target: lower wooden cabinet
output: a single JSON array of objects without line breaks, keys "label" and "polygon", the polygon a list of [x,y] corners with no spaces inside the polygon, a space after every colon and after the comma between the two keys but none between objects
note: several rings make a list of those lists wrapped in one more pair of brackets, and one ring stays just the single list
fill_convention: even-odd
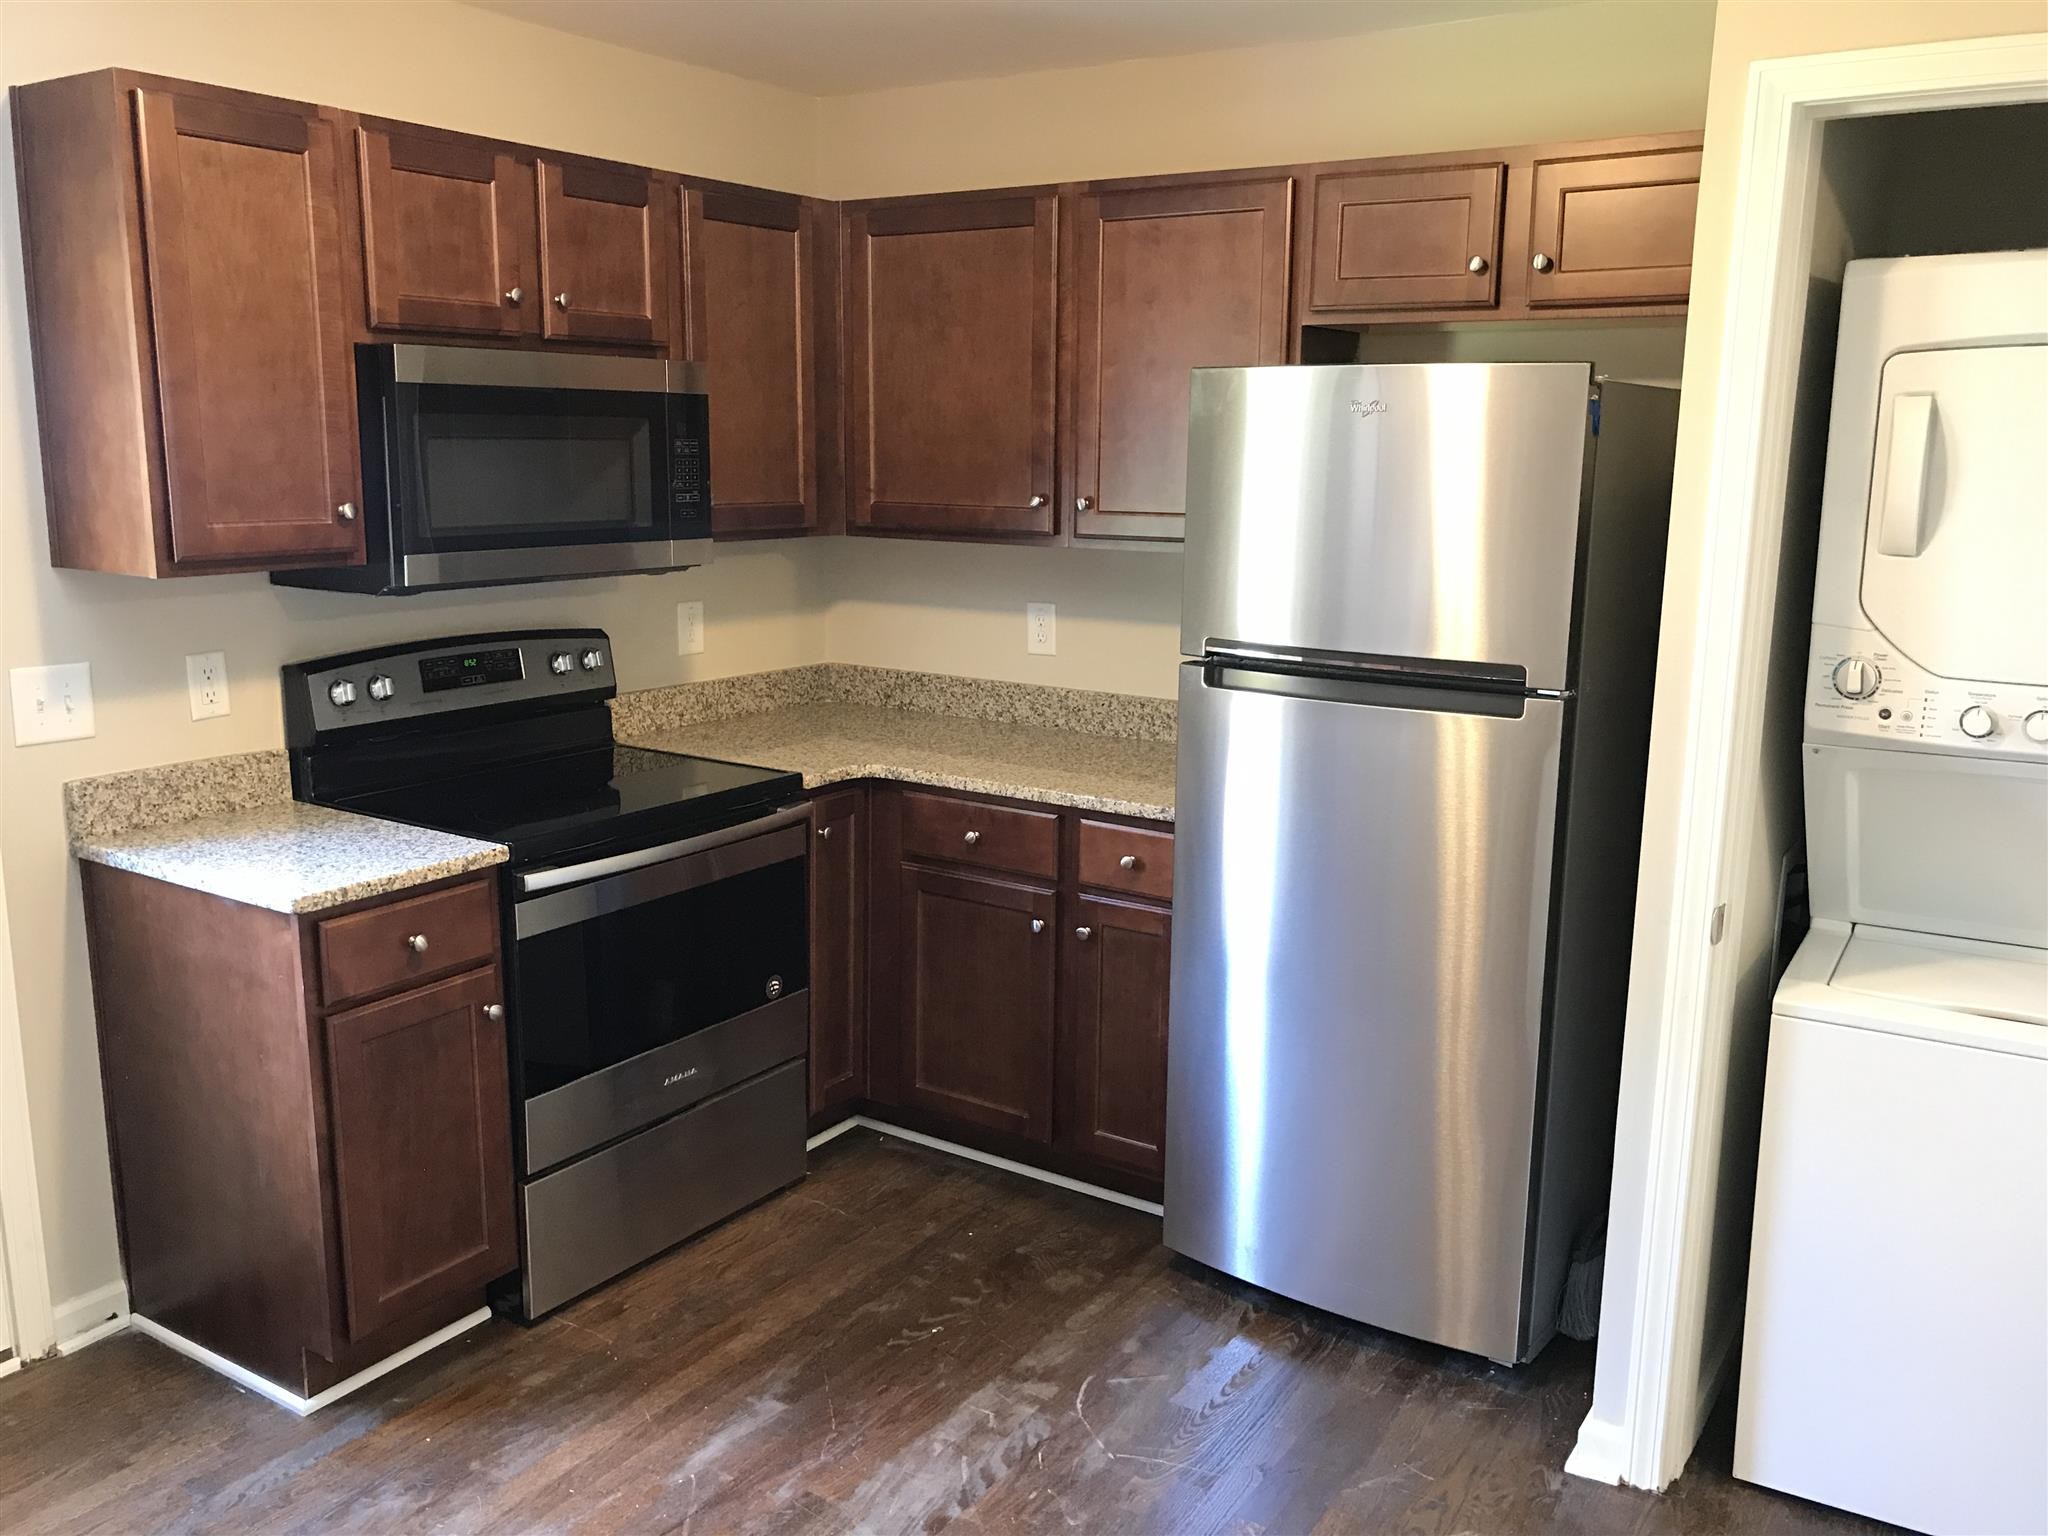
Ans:
[{"label": "lower wooden cabinet", "polygon": [[1078,895],[1068,904],[1072,920],[1063,936],[1063,1034],[1060,1046],[1060,1146],[1076,1156],[1121,1167],[1157,1180],[1164,1175],[1165,1079],[1172,914],[1164,907]]},{"label": "lower wooden cabinet", "polygon": [[810,873],[811,974],[810,1003],[809,1106],[814,1131],[840,1117],[840,1111],[868,1097],[867,978],[867,790],[856,787],[823,794],[815,798]]}]

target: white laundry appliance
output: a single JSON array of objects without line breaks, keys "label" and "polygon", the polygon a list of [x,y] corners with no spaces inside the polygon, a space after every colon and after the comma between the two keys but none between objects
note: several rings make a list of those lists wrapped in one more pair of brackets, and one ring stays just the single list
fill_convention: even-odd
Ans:
[{"label": "white laundry appliance", "polygon": [[1845,276],[1824,489],[1805,715],[1804,777],[1813,926],[1774,996],[1738,1411],[1736,1475],[1814,1500],[1933,1533],[2048,1533],[2048,250],[1851,262]]}]

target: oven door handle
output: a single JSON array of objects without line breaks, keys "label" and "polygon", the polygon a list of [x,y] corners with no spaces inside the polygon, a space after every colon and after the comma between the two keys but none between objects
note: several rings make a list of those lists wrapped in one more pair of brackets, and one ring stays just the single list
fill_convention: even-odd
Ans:
[{"label": "oven door handle", "polygon": [[638,869],[701,853],[809,820],[811,813],[807,803],[786,806],[752,821],[668,843],[575,864],[533,870],[516,876],[519,894],[533,894]]}]

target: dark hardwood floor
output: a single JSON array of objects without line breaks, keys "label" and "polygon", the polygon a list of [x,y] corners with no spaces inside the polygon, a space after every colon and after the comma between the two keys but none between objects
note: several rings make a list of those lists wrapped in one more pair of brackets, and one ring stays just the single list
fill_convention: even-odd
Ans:
[{"label": "dark hardwood floor", "polygon": [[0,1383],[0,1527],[12,1532],[907,1532],[1408,1533],[1866,1533],[1880,1528],[1731,1481],[1723,1430],[1666,1498],[1568,1480],[1560,1470],[1589,1399],[1591,1348],[1561,1341],[1532,1366],[1513,1372],[1324,1317],[1220,1279],[1165,1253],[1153,1218],[858,1130],[819,1150],[809,1181],[530,1329],[495,1321],[305,1421],[130,1333]]}]

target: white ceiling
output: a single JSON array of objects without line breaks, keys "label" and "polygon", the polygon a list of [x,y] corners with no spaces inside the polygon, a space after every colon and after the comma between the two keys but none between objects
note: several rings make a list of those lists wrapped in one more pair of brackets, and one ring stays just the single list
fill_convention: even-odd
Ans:
[{"label": "white ceiling", "polygon": [[482,8],[561,30],[817,96],[1281,42],[1311,40],[1459,20],[1559,3],[1565,0],[468,0]]}]

